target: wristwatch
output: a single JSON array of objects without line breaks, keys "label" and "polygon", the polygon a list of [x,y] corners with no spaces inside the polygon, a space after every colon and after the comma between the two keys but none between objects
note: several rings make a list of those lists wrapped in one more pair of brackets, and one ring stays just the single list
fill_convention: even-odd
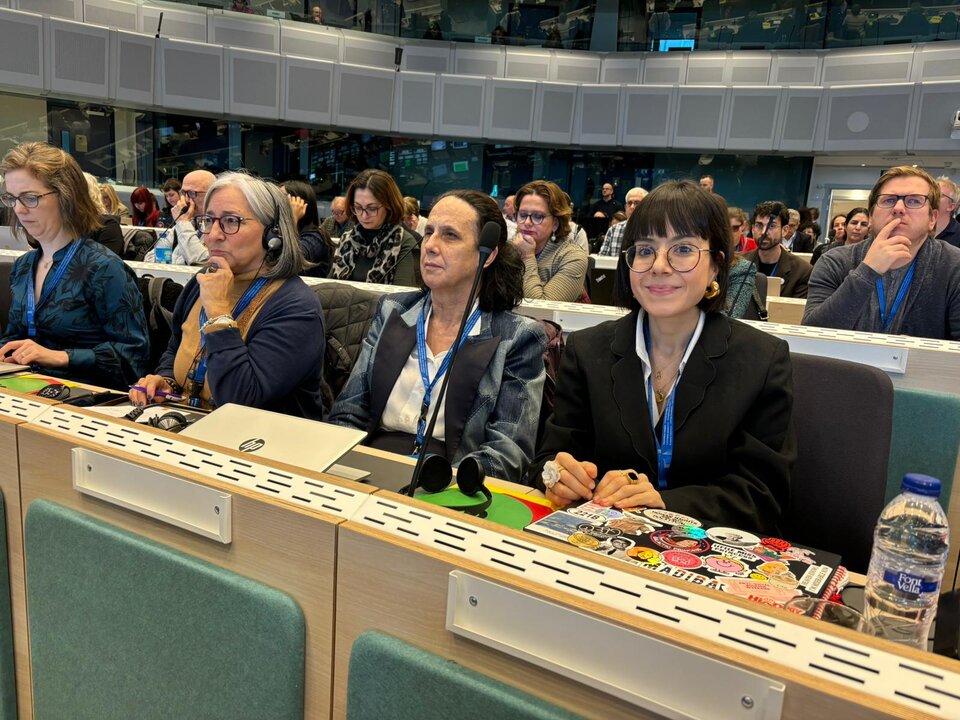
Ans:
[{"label": "wristwatch", "polygon": [[545,489],[550,490],[559,482],[561,468],[559,464],[552,460],[545,463],[542,472],[542,479]]},{"label": "wristwatch", "polygon": [[221,327],[232,326],[236,326],[236,322],[231,315],[219,315],[207,321],[201,326],[200,330],[203,334],[209,329],[220,329]]}]

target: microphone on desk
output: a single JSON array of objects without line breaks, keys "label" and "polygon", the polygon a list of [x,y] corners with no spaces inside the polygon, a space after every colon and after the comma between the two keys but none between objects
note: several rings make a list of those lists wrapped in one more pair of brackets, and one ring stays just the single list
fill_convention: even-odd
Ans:
[{"label": "microphone on desk", "polygon": [[[485,224],[481,230],[479,238],[479,261],[458,331],[450,350],[450,364],[442,380],[433,411],[417,456],[417,460],[410,483],[406,489],[406,494],[411,497],[422,483],[427,490],[434,492],[449,485],[452,475],[452,466],[447,458],[437,455],[427,455],[427,449],[432,438],[439,409],[445,400],[445,392],[449,379],[453,373],[462,338],[478,291],[480,277],[485,264],[499,243],[502,229],[498,223],[491,221]],[[466,458],[477,464],[480,475],[479,486],[488,493],[483,485],[483,469],[471,458]]]}]

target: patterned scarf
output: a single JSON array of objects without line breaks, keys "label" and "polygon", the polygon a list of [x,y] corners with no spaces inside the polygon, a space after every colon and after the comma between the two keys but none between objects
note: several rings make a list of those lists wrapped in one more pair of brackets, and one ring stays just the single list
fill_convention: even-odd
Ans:
[{"label": "patterned scarf", "polygon": [[355,257],[376,258],[366,277],[366,282],[381,284],[392,284],[403,238],[403,226],[398,224],[393,226],[383,226],[371,239],[365,238],[358,227],[351,229],[342,236],[338,244],[330,277],[337,279],[349,279],[353,273],[356,263]]}]

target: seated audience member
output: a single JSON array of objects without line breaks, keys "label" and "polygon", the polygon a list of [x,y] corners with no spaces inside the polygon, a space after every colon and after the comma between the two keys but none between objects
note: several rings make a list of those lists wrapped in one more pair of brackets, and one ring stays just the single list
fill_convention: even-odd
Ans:
[{"label": "seated audience member", "polygon": [[828,232],[828,238],[827,242],[833,242],[837,240],[843,240],[844,236],[844,227],[846,223],[846,215],[842,214],[838,214],[831,219],[831,228]]},{"label": "seated audience member", "polygon": [[422,234],[418,229],[421,219],[419,202],[414,198],[406,195],[403,200],[404,213],[402,223],[407,230],[419,244],[422,239]]},{"label": "seated audience member", "polygon": [[151,227],[155,227],[159,224],[160,218],[160,210],[156,199],[150,190],[144,186],[140,186],[133,191],[130,196],[131,204],[133,206],[131,224],[135,226]]},{"label": "seated audience member", "polygon": [[[158,247],[172,247],[172,263],[180,265],[197,265],[207,261],[208,255],[206,246],[194,224],[195,217],[203,212],[206,194],[217,177],[207,170],[195,170],[184,176],[179,201],[170,209],[174,222],[174,233],[167,233],[167,238],[158,242]],[[154,250],[150,250],[143,259],[147,262],[152,262],[156,259]]]},{"label": "seated audience member", "polygon": [[592,205],[590,209],[590,214],[594,217],[600,216],[610,218],[615,212],[624,210],[624,208],[614,197],[614,186],[609,182],[604,182],[601,187],[601,198]]},{"label": "seated audience member", "polygon": [[[453,190],[440,197],[430,214],[420,254],[422,283],[421,292],[383,296],[357,362],[332,411],[329,421],[368,431],[367,444],[404,455],[417,452],[437,401],[442,403],[430,449],[457,465],[467,456],[475,456],[488,476],[518,480],[532,458],[545,373],[542,355],[547,340],[539,324],[512,312],[522,299],[522,269],[515,249],[507,242],[506,227],[495,200],[474,190]],[[476,304],[444,398],[435,397],[443,380],[448,354],[457,334],[479,259],[478,246],[480,231],[490,221],[501,227],[497,250],[486,260]]]},{"label": "seated audience member", "polygon": [[324,25],[323,9],[319,6],[315,5],[311,7],[311,15],[309,21],[313,24]]},{"label": "seated audience member", "polygon": [[749,261],[757,264],[759,271],[770,277],[782,277],[783,283],[780,289],[780,297],[807,298],[807,283],[812,269],[810,263],[795,256],[781,245],[783,227],[787,225],[789,217],[787,208],[780,202],[768,201],[760,204],[754,209],[752,227],[753,237],[758,246],[756,250],[744,253],[743,257]]},{"label": "seated audience member", "polygon": [[135,383],[147,391],[131,390],[129,400],[139,405],[166,400],[160,393],[178,393],[189,399],[190,406],[209,407],[233,403],[314,419],[322,418],[321,373],[325,340],[322,310],[316,294],[299,278],[304,262],[288,197],[277,187],[244,173],[224,172],[207,191],[205,210],[194,219],[209,250],[209,262],[215,271],[198,274],[188,282],[174,309],[172,337],[156,371]]},{"label": "seated audience member", "polygon": [[180,199],[180,193],[182,189],[182,184],[177,178],[170,178],[164,182],[161,188],[165,201],[164,207],[161,211],[160,222],[163,227],[173,227],[175,220],[173,214],[173,207],[177,204]]},{"label": "seated audience member", "polygon": [[512,240],[515,236],[517,231],[517,226],[515,220],[515,195],[511,194],[504,199],[502,214],[507,224],[508,232],[508,240]]},{"label": "seated audience member", "polygon": [[108,214],[102,202],[100,187],[98,182],[92,174],[83,172],[91,199],[99,215],[100,227],[90,233],[90,239],[99,243],[119,256],[123,257],[124,239],[118,218],[112,214]]},{"label": "seated audience member", "polygon": [[941,176],[937,180],[941,195],[938,216],[934,234],[936,238],[960,249],[960,225],[955,217],[960,199],[960,189],[957,184],[947,177]]},{"label": "seated audience member", "polygon": [[555,405],[529,476],[557,506],[590,499],[613,508],[665,508],[711,523],[766,533],[774,532],[789,495],[790,468],[796,454],[792,423],[792,371],[786,342],[724,316],[729,273],[730,230],[723,200],[688,181],[669,181],[655,188],[626,224],[629,248],[617,268],[616,290],[619,302],[633,311],[623,318],[570,334],[560,364]]},{"label": "seated audience member", "polygon": [[757,289],[756,284],[757,267],[755,263],[748,261],[741,256],[734,253],[733,258],[729,271],[729,284],[727,296],[727,302],[723,312],[728,316],[735,319],[766,320],[767,316],[766,306]]},{"label": "seated audience member", "polygon": [[703,189],[709,192],[714,192],[715,182],[713,176],[708,174],[700,176],[699,182],[699,186]]},{"label": "seated audience member", "polygon": [[942,339],[960,340],[960,250],[932,237],[937,222],[940,187],[924,170],[908,166],[890,168],[878,179],[869,196],[871,239],[832,250],[822,256],[810,280],[810,291],[803,318],[803,324],[844,329]]},{"label": "seated audience member", "polygon": [[794,242],[796,238],[796,233],[799,227],[800,221],[799,211],[789,207],[788,212],[788,223],[782,227],[782,233],[781,244],[785,249],[794,251]]},{"label": "seated audience member", "polygon": [[518,231],[512,243],[519,252],[524,264],[523,287],[524,297],[529,298],[572,302],[581,298],[587,267],[588,254],[582,248],[568,240],[572,210],[563,191],[554,182],[539,180],[524,185],[517,193],[517,219]]},{"label": "seated audience member", "polygon": [[150,349],[142,298],[133,271],[115,254],[88,238],[100,225],[99,214],[92,201],[89,186],[74,158],[60,150],[44,143],[25,143],[8,152],[0,166],[6,188],[0,199],[15,212],[14,232],[34,249],[19,257],[13,265],[10,281],[12,297],[8,324],[0,340],[0,360],[34,366],[46,373],[104,387],[125,388],[144,371]]},{"label": "seated audience member", "polygon": [[[620,254],[623,250],[622,241],[625,228],[625,224],[620,223],[609,228],[604,237],[604,240],[598,254],[606,256],[615,256]],[[625,197],[625,201],[626,207],[625,214],[628,219],[646,196],[649,192],[641,187],[635,187],[628,191]]]},{"label": "seated audience member", "polygon": [[331,238],[319,225],[319,216],[315,192],[310,184],[300,181],[286,181],[281,188],[288,195],[299,235],[300,245],[304,259],[309,267],[300,274],[308,276],[326,278],[329,273],[333,251],[333,244]]},{"label": "seated audience member", "polygon": [[819,245],[814,249],[811,260],[812,265],[816,263],[824,253],[845,245],[852,245],[863,241],[867,236],[869,229],[869,212],[867,208],[857,207],[848,212],[847,216],[841,216],[843,220],[841,231],[836,237],[840,238],[825,245]]},{"label": "seated audience member", "polygon": [[744,232],[747,228],[748,219],[746,214],[740,207],[728,207],[728,219],[733,237],[734,251],[738,253],[748,252],[757,249],[756,242],[751,238],[745,236]]},{"label": "seated audience member", "polygon": [[618,211],[611,217],[609,227],[611,228],[622,222],[626,221],[627,217],[626,213],[622,211]]},{"label": "seated audience member", "polygon": [[368,169],[358,174],[349,187],[346,198],[352,217],[356,222],[356,226],[342,235],[337,246],[330,278],[384,284],[416,286],[416,239],[402,226],[403,202],[399,189],[391,176],[382,170]]},{"label": "seated audience member", "polygon": [[802,222],[794,237],[792,251],[802,253],[810,253],[817,245],[821,230],[818,223],[811,221]]},{"label": "seated audience member", "polygon": [[120,200],[113,185],[105,183],[100,185],[101,195],[101,200],[104,206],[106,213],[117,217],[121,225],[131,223],[131,214],[129,209]]},{"label": "seated audience member", "polygon": [[339,238],[348,230],[353,229],[354,224],[347,206],[346,198],[342,196],[337,196],[331,202],[331,215],[324,219],[321,227],[328,232],[332,238]]}]

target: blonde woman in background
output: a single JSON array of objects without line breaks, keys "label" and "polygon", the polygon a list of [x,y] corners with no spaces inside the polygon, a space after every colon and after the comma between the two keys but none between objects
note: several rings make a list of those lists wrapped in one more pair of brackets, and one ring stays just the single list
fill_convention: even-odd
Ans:
[{"label": "blonde woman in background", "polygon": [[120,200],[113,185],[108,183],[100,184],[100,195],[106,214],[117,216],[120,224],[130,224],[131,218],[130,210]]}]

